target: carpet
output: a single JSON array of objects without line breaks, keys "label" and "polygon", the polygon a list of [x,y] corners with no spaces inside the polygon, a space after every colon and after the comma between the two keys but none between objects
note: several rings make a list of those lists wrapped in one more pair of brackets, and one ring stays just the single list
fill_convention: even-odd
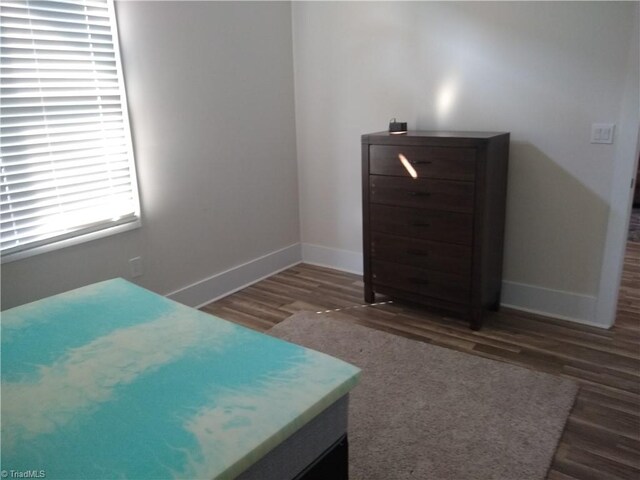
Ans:
[{"label": "carpet", "polygon": [[575,382],[551,375],[411,340],[351,323],[348,315],[299,312],[269,330],[272,335],[342,359],[362,368],[361,382],[351,393],[349,422],[350,464],[350,480],[499,479],[541,479],[545,477],[577,392]]}]

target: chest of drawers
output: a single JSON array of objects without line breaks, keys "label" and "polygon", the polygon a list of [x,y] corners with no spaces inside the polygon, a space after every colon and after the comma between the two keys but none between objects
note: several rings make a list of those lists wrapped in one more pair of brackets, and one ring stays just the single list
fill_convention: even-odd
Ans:
[{"label": "chest of drawers", "polygon": [[365,301],[374,302],[376,293],[420,303],[434,309],[468,319],[473,330],[481,328],[483,310],[498,308],[500,301],[509,133],[411,131],[406,134],[396,135],[383,132],[362,135],[363,238]]}]

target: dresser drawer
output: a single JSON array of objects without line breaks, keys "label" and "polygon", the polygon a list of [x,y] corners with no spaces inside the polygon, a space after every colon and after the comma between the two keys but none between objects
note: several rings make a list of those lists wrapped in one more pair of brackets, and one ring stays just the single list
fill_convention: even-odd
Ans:
[{"label": "dresser drawer", "polygon": [[378,205],[370,205],[370,228],[372,232],[388,233],[413,238],[471,245],[473,236],[473,215],[452,212]]},{"label": "dresser drawer", "polygon": [[373,285],[379,285],[391,287],[395,289],[455,302],[464,303],[468,302],[470,298],[470,277],[466,276],[432,271],[373,259],[372,264],[372,275]]},{"label": "dresser drawer", "polygon": [[408,177],[399,177],[372,175],[370,179],[370,203],[445,210],[449,211],[471,213],[473,209],[474,199],[474,184],[470,182],[462,182],[439,180],[415,179]]},{"label": "dresser drawer", "polygon": [[373,259],[385,261],[443,272],[469,276],[471,272],[471,246],[436,242],[402,237],[373,232],[371,239],[371,255]]},{"label": "dresser drawer", "polygon": [[475,149],[467,148],[429,147],[385,145],[370,145],[369,150],[369,169],[371,174],[397,176],[411,176],[401,161],[399,156],[403,155],[415,171],[418,178],[434,178],[473,181],[475,177]]}]

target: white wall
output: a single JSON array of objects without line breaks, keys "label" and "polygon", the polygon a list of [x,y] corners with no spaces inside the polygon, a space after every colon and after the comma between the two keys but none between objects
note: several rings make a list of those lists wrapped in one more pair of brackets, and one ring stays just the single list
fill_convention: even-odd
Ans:
[{"label": "white wall", "polygon": [[[595,312],[607,226],[613,167],[620,142],[630,142],[629,137],[618,138],[615,146],[589,144],[591,123],[637,122],[637,116],[620,116],[625,82],[629,82],[629,54],[637,4],[621,2],[584,3],[544,2],[529,3],[441,2],[327,3],[303,2],[293,4],[293,33],[301,229],[304,258],[351,269],[360,262],[361,250],[360,134],[385,129],[391,116],[407,122],[412,129],[511,131],[511,140],[504,276],[504,304],[596,324]],[[632,85],[638,86],[638,70],[630,72]],[[618,125],[619,132],[635,125]]]},{"label": "white wall", "polygon": [[613,324],[617,307],[620,282],[623,268],[633,195],[634,191],[631,187],[630,179],[637,175],[637,164],[640,151],[640,128],[638,124],[640,105],[640,96],[638,76],[640,69],[640,9],[636,8],[634,30],[630,40],[627,76],[621,103],[618,136],[619,141],[616,146],[616,156],[612,176],[610,196],[610,210],[600,283],[600,289],[597,305],[596,317],[604,322],[609,318],[609,324]]},{"label": "white wall", "polygon": [[[117,2],[117,13],[142,203],[143,223],[142,229],[2,265],[2,308],[6,308],[103,279],[119,276],[129,278],[128,258],[142,256],[145,274],[134,281],[163,295],[178,290],[231,268],[284,248],[287,255],[270,260],[267,270],[292,254],[285,248],[299,241],[290,4],[282,3],[148,2]],[[201,303],[219,293],[209,282],[191,302]]]}]

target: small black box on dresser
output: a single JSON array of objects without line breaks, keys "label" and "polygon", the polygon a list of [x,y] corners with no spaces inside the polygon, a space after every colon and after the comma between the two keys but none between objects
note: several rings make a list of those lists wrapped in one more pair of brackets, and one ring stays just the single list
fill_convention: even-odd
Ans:
[{"label": "small black box on dresser", "polygon": [[363,236],[365,301],[374,302],[376,293],[420,303],[436,310],[468,319],[473,330],[481,328],[483,312],[487,309],[497,309],[500,303],[509,141],[510,133],[473,132],[410,131],[405,134],[373,133],[362,136]]}]

